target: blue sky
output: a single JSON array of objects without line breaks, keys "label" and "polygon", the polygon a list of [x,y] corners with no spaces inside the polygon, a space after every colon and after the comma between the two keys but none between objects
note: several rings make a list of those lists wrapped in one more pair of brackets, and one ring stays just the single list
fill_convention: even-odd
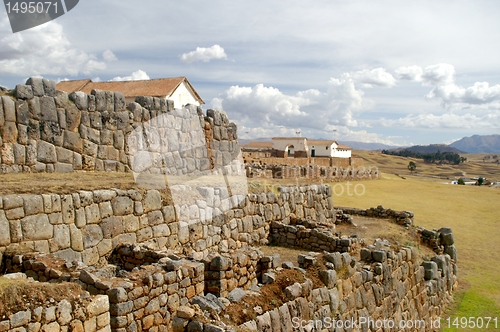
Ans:
[{"label": "blue sky", "polygon": [[30,76],[37,75],[56,80],[86,78],[98,80],[133,79],[186,76],[206,102],[205,108],[221,108],[238,124],[240,137],[249,138],[294,135],[297,130],[309,138],[331,138],[335,129],[338,141],[354,140],[398,145],[448,143],[465,136],[500,133],[500,44],[499,1],[308,1],[158,1],[82,0],[73,10],[56,20],[20,33],[11,32],[5,11],[0,11],[0,84],[12,88]]}]

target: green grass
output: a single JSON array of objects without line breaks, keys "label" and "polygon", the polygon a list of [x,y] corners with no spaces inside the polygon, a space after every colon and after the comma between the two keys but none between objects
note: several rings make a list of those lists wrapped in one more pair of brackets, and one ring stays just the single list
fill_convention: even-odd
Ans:
[{"label": "green grass", "polygon": [[[458,186],[443,184],[444,180],[440,180],[411,176],[404,180],[399,177],[382,173],[381,180],[351,182],[350,196],[346,186],[343,195],[333,195],[334,205],[364,208],[375,207],[379,205],[397,210],[409,210],[415,212],[415,224],[428,228],[452,227],[458,254],[459,279],[460,287],[455,296],[455,303],[448,314],[454,317],[493,316],[500,318],[500,266],[496,253],[500,244],[500,215],[499,211],[500,189],[474,186]],[[353,188],[357,185],[358,193],[365,191],[363,195],[355,195]],[[336,193],[342,192],[338,186]],[[347,185],[341,183],[331,185]]]},{"label": "green grass", "polygon": [[[472,290],[462,291],[455,294],[455,304],[449,309],[449,313],[446,318],[443,317],[441,324],[443,331],[449,332],[473,330],[478,330],[478,328],[472,329],[474,328],[465,329],[461,327],[454,326],[453,324],[457,318],[460,325],[460,319],[473,317],[475,318],[482,317],[484,320],[487,317],[498,318],[497,322],[490,321],[489,328],[483,327],[480,331],[498,331],[500,326],[500,310],[498,305],[492,300]],[[447,319],[449,316],[449,322]],[[495,324],[497,328],[495,330]]]}]

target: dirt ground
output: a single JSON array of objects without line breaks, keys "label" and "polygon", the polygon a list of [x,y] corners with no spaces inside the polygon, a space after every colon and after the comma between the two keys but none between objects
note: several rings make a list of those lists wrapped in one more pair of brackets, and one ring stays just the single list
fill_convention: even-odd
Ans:
[{"label": "dirt ground", "polygon": [[25,280],[11,280],[0,276],[0,320],[6,319],[12,314],[21,310],[32,309],[48,303],[54,305],[65,299],[71,302],[79,297],[83,292],[79,285],[72,283],[63,283],[59,284],[49,283],[41,283]]},{"label": "dirt ground", "polygon": [[49,193],[68,194],[76,192],[79,190],[89,190],[114,188],[121,189],[130,189],[137,188],[132,173],[106,172],[74,172],[72,173],[34,173],[12,174],[0,174],[0,195],[29,193],[34,194],[44,194]]}]

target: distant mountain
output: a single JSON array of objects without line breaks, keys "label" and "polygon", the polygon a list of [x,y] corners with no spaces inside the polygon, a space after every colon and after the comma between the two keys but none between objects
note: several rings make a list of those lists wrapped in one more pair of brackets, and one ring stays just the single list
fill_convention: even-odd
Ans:
[{"label": "distant mountain", "polygon": [[465,137],[449,145],[468,153],[500,153],[500,135],[474,135],[470,137]]},{"label": "distant mountain", "polygon": [[381,143],[369,143],[353,141],[340,141],[339,143],[346,145],[350,147],[355,150],[373,150],[392,149],[397,147],[395,146],[386,145]]},{"label": "distant mountain", "polygon": [[408,150],[415,153],[435,153],[439,151],[442,152],[450,152],[458,154],[464,153],[464,152],[458,149],[445,144],[430,144],[432,145],[427,145],[423,146],[419,145],[409,147],[405,147],[401,148],[391,149],[391,151],[397,151]]}]

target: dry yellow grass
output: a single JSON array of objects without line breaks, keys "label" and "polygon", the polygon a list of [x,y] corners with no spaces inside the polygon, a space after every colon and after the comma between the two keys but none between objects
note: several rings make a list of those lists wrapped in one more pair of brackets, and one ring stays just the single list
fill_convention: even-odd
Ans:
[{"label": "dry yellow grass", "polygon": [[[379,205],[398,210],[410,210],[415,212],[415,224],[430,228],[451,227],[454,233],[456,246],[458,251],[459,276],[461,284],[461,291],[456,295],[457,303],[450,314],[461,316],[500,316],[500,265],[497,261],[496,254],[496,249],[500,243],[500,214],[498,210],[498,204],[500,200],[500,189],[474,186],[461,186],[444,184],[443,180],[415,177],[409,177],[405,180],[397,176],[383,173],[380,180],[372,181],[359,181],[351,185],[358,185],[358,192],[362,192],[359,188],[364,187],[364,195],[355,195],[352,190],[350,196],[345,189],[343,194],[334,196],[334,205],[367,208]],[[392,162],[387,159],[387,166]]]},{"label": "dry yellow grass", "polygon": [[[366,166],[377,166],[381,172],[392,174],[395,173],[406,176],[411,174],[407,167],[410,161],[414,161],[417,165],[416,176],[422,176],[448,178],[453,179],[464,176],[471,177],[484,177],[490,180],[500,181],[500,164],[494,162],[496,159],[490,158],[494,155],[479,154],[467,154],[461,155],[467,158],[467,162],[456,165],[446,165],[427,164],[423,162],[423,159],[409,158],[386,155],[376,151],[354,151],[355,155],[364,159]],[[485,156],[491,157],[484,162],[483,160]]]}]

